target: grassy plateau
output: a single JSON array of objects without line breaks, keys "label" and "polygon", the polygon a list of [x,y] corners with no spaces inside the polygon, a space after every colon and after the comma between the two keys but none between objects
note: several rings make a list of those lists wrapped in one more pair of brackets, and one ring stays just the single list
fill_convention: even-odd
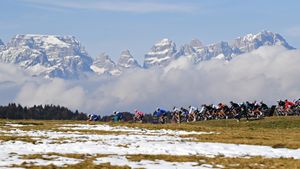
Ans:
[{"label": "grassy plateau", "polygon": [[[279,148],[300,149],[300,117],[296,116],[294,117],[270,117],[260,120],[247,121],[243,120],[239,122],[235,120],[221,120],[203,121],[190,123],[174,124],[156,124],[128,123],[124,122],[116,123],[89,122],[81,121],[49,121],[27,120],[0,120],[0,142],[11,141],[25,141],[35,144],[36,140],[28,136],[18,137],[5,135],[6,131],[11,127],[5,124],[20,124],[20,126],[13,127],[22,130],[29,131],[40,130],[59,131],[64,132],[67,130],[59,128],[64,124],[107,124],[113,126],[122,126],[143,128],[157,130],[162,129],[209,132],[215,132],[219,134],[187,135],[180,137],[192,137],[198,142],[206,142],[229,143],[239,144],[262,145],[270,146],[274,148]],[[300,168],[300,160],[289,158],[266,158],[262,157],[232,158],[221,156],[214,157],[194,156],[155,155],[138,154],[134,155],[127,155],[126,158],[131,161],[152,160],[162,160],[172,162],[197,162],[200,164],[209,164],[214,166],[221,165],[225,168],[272,168],[276,169],[281,168]],[[108,163],[97,165],[93,163],[94,159],[100,156],[106,156],[108,155],[69,154],[49,154],[52,155],[82,159],[82,162],[75,165],[69,165],[62,167],[58,167],[53,165],[43,166],[32,166],[25,163],[13,167],[18,167],[36,169],[79,168],[95,169],[96,168],[131,168],[127,166],[113,166]],[[110,134],[123,134],[125,133],[113,131],[73,130],[87,134],[97,134],[101,135]],[[32,154],[21,157],[24,159],[43,159],[42,154]]]}]

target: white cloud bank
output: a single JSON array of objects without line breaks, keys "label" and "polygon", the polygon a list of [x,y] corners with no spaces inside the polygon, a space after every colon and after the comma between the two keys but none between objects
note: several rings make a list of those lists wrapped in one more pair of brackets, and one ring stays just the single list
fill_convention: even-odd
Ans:
[{"label": "white cloud bank", "polygon": [[[10,84],[0,85],[0,91],[2,96],[4,91],[3,87],[10,88],[12,100],[25,105],[42,104],[58,104],[66,106],[72,109],[77,109],[89,113],[95,112],[101,114],[108,114],[115,110],[124,111],[133,111],[134,107],[146,112],[152,113],[155,108],[159,106],[170,109],[174,106],[185,106],[192,105],[199,106],[204,103],[217,103],[221,101],[228,102],[232,100],[238,102],[246,100],[263,100],[269,103],[275,103],[277,99],[283,99],[288,98],[292,99],[300,97],[300,81],[299,77],[300,67],[300,50],[287,50],[280,47],[263,47],[251,53],[237,56],[229,62],[221,60],[214,60],[202,62],[198,65],[192,65],[185,57],[175,61],[165,69],[151,69],[128,72],[119,77],[111,78],[105,80],[105,78],[92,78],[88,80],[80,81],[66,81],[58,79],[48,80],[26,80],[20,76],[20,72],[8,70],[1,64],[0,73],[0,84],[4,83],[10,79],[14,79]],[[1,104],[6,103],[8,99],[1,97]],[[11,75],[6,76],[7,72]]]}]

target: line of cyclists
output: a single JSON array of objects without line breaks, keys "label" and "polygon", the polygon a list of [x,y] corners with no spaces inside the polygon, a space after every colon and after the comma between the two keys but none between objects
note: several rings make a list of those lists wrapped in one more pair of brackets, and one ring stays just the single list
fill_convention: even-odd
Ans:
[{"label": "line of cyclists", "polygon": [[[281,116],[300,115],[300,99],[295,101],[291,101],[287,100],[277,100],[278,105],[269,106],[262,101],[260,102],[255,101],[251,102],[247,101],[242,103],[236,103],[231,101],[228,105],[221,103],[216,105],[212,104],[203,104],[200,108],[192,106],[187,107],[189,108],[179,107],[175,107],[171,110],[167,110],[162,108],[157,108],[153,114],[147,114],[139,110],[135,109],[133,114],[129,112],[119,112],[115,111],[111,117],[111,120],[116,122],[121,121],[145,122],[160,123],[175,123],[190,122],[206,120],[221,119],[235,119],[239,120],[243,118],[250,119],[261,119],[266,116],[272,116],[274,115]],[[94,115],[89,116],[89,121],[101,121],[101,118]],[[96,117],[96,120],[92,119]]]}]

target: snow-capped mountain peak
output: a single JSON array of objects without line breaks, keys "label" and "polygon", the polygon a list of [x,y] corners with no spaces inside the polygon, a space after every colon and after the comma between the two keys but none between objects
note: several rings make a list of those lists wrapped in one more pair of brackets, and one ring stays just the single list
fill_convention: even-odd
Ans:
[{"label": "snow-capped mountain peak", "polygon": [[168,64],[173,60],[176,58],[176,51],[177,53],[176,45],[173,41],[166,38],[163,39],[155,44],[153,46],[149,52],[145,55],[144,66],[146,68],[148,68],[154,66],[164,66]]},{"label": "snow-capped mountain peak", "polygon": [[123,52],[122,50],[120,57],[119,57],[117,65],[119,69],[124,69],[135,68],[139,68],[140,66],[136,60],[134,59],[129,50],[124,50]]},{"label": "snow-capped mountain peak", "polygon": [[41,35],[35,35],[27,34],[25,35],[16,35],[7,45],[4,50],[0,51],[0,61],[7,63],[12,63],[20,66],[33,75],[36,75],[46,77],[58,77],[68,79],[76,79],[80,77],[85,76],[85,72],[91,72],[90,66],[93,60],[90,58],[85,50],[77,40],[72,36]]},{"label": "snow-capped mountain peak", "polygon": [[[24,46],[29,46],[33,48],[44,48],[44,49],[48,48],[52,46],[67,47],[69,47],[69,44],[63,41],[70,38],[73,42],[75,38],[70,36],[65,36],[65,37],[53,35],[41,35],[27,34],[25,35],[16,35],[8,45],[9,47]],[[78,43],[78,41],[75,42]]]},{"label": "snow-capped mountain peak", "polygon": [[172,44],[173,42],[173,41],[167,38],[163,38],[163,39],[156,43],[154,46],[158,48],[161,47],[168,46]]},{"label": "snow-capped mountain peak", "polygon": [[117,75],[121,73],[120,70],[118,70],[116,65],[106,53],[102,53],[95,58],[93,63],[90,68],[96,73],[99,75],[105,74],[112,75]]},{"label": "snow-capped mountain peak", "polygon": [[286,41],[280,34],[271,32],[269,31],[262,31],[256,34],[248,34],[242,37],[239,37],[232,42],[231,45],[232,49],[238,54],[247,52],[251,52],[251,51],[256,49],[262,46],[273,46],[278,45],[283,46],[288,49],[294,49],[293,47],[289,45]]}]

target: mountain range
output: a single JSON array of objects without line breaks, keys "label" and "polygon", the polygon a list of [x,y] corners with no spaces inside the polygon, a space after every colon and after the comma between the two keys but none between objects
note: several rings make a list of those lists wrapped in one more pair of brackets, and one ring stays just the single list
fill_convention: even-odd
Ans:
[{"label": "mountain range", "polygon": [[149,69],[153,67],[162,67],[166,66],[175,60],[181,57],[189,57],[194,64],[211,59],[223,59],[229,62],[233,57],[250,52],[263,46],[282,46],[288,49],[293,49],[280,34],[275,33],[268,31],[263,31],[256,34],[249,34],[245,36],[239,37],[230,42],[221,42],[205,45],[197,39],[193,39],[190,43],[182,45],[178,48],[172,40],[164,38],[152,46],[152,48],[145,54],[143,65],[140,65],[131,54],[129,50],[122,51],[117,62],[112,61],[108,54],[102,53],[93,59],[77,39],[73,36],[39,35],[26,34],[24,35],[17,35],[10,40],[6,45],[0,40],[0,62],[14,64],[20,67],[33,76],[41,76],[47,78],[80,79],[88,76],[91,74],[116,76],[121,74],[125,71],[132,69]]}]

